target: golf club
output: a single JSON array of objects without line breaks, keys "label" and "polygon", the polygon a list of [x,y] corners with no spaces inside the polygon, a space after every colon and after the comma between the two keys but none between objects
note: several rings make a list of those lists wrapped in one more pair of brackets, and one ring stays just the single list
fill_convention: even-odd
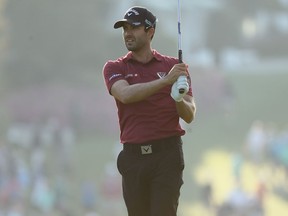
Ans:
[{"label": "golf club", "polygon": [[[177,12],[178,16],[178,55],[179,63],[182,63],[183,62],[182,51],[181,30],[181,11],[180,0],[178,0],[178,8]],[[182,94],[184,93],[184,89],[179,89],[179,93]],[[180,78],[179,76],[178,80]]]}]

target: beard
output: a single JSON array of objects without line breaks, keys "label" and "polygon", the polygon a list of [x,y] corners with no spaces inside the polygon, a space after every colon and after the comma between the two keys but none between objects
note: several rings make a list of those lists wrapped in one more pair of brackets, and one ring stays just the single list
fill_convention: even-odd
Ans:
[{"label": "beard", "polygon": [[130,45],[130,43],[127,43],[125,44],[128,51],[136,51],[137,50],[137,46],[133,45]]},{"label": "beard", "polygon": [[134,43],[128,42],[125,43],[127,50],[132,51],[137,51],[139,48],[137,44],[138,43],[132,42]]}]

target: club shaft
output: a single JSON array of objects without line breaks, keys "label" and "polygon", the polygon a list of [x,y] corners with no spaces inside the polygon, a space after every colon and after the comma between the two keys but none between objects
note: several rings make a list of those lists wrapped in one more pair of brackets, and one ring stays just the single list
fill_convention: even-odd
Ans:
[{"label": "club shaft", "polygon": [[[181,11],[180,0],[178,0],[178,12],[177,10],[178,18],[178,57],[179,63],[183,63],[182,48],[181,27]],[[179,93],[182,94],[184,93],[184,89],[180,88],[182,89],[179,89]]]},{"label": "club shaft", "polygon": [[[178,17],[178,50],[182,50],[182,42],[181,27],[181,11],[180,7],[181,8],[180,4],[180,0],[178,0],[178,13],[177,11]],[[181,52],[182,54],[182,51]]]}]

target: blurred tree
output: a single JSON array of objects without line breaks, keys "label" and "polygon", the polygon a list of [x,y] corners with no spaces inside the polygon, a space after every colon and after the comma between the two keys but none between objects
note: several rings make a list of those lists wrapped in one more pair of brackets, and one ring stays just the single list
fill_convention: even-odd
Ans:
[{"label": "blurred tree", "polygon": [[208,24],[208,47],[212,48],[218,55],[224,48],[231,47],[241,49],[246,48],[255,49],[262,56],[277,56],[286,55],[288,48],[285,42],[287,35],[281,34],[272,28],[260,38],[258,37],[252,40],[244,40],[243,35],[243,21],[246,19],[250,19],[256,21],[256,14],[262,12],[268,13],[272,22],[272,18],[277,13],[283,12],[283,8],[279,1],[263,0],[226,0],[225,7],[221,10],[212,12]]},{"label": "blurred tree", "polygon": [[4,16],[4,13],[6,5],[6,1],[4,0],[0,0],[0,99],[2,95],[4,87],[3,76],[3,63],[5,59],[7,50],[7,42],[8,44],[7,35],[7,25],[6,20]]},{"label": "blurred tree", "polygon": [[10,0],[7,3],[6,16],[9,21],[10,37],[9,58],[5,65],[5,79],[7,82],[17,86],[29,85],[37,83],[79,81],[90,81],[92,76],[95,78],[95,71],[102,69],[105,53],[110,42],[109,35],[103,31],[103,21],[105,21],[105,8],[107,8],[107,1],[101,0],[96,1],[88,0],[79,1],[77,0],[28,0],[24,1]]}]

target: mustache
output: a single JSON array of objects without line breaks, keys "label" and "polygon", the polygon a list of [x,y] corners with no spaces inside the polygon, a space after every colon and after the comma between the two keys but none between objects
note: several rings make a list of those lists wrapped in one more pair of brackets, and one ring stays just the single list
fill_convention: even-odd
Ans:
[{"label": "mustache", "polygon": [[123,38],[126,40],[134,40],[136,39],[132,36],[127,36]]}]

